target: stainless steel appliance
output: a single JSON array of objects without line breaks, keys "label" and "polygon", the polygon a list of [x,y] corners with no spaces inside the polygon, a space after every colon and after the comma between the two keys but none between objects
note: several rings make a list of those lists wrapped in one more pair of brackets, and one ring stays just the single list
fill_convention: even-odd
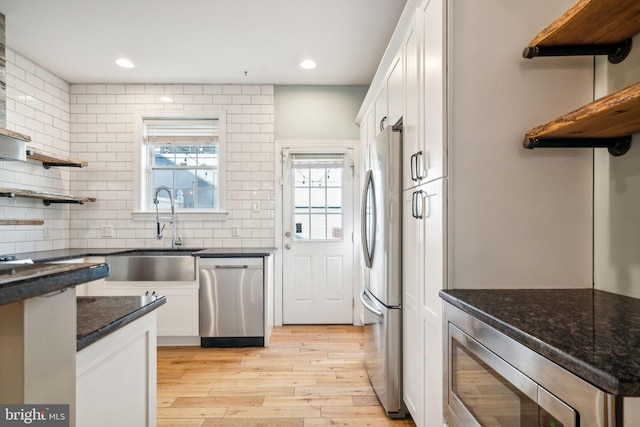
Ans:
[{"label": "stainless steel appliance", "polygon": [[199,270],[200,288],[199,292],[200,334],[202,347],[231,347],[264,346],[264,298],[263,257],[257,258],[201,258]]},{"label": "stainless steel appliance", "polygon": [[444,413],[447,421],[451,427],[507,426],[512,427],[602,427],[616,426],[616,404],[613,396],[600,390],[528,348],[454,306],[445,303],[444,311],[445,343],[445,386]]},{"label": "stainless steel appliance", "polygon": [[398,418],[407,416],[402,397],[402,323],[401,302],[402,298],[401,273],[402,228],[401,223],[401,148],[402,126],[396,125],[385,128],[370,148],[370,164],[366,175],[361,208],[361,234],[364,260],[367,267],[363,289],[360,298],[365,308],[364,320],[365,334],[365,366],[374,389],[388,416]]}]

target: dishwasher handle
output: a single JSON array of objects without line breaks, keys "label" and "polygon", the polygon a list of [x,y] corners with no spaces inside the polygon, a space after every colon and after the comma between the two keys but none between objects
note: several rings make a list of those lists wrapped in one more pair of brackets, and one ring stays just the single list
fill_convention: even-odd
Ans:
[{"label": "dishwasher handle", "polygon": [[[214,265],[212,266],[207,266],[207,268],[220,269],[247,269],[250,267],[247,265]],[[254,268],[260,268],[260,266],[251,266]]]}]

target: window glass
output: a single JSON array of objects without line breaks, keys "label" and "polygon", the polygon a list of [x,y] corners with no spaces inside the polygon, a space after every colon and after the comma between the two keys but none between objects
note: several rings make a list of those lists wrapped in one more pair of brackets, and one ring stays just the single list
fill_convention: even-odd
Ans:
[{"label": "window glass", "polygon": [[344,161],[342,155],[333,155],[329,157],[325,155],[301,154],[292,154],[292,170],[294,186],[294,213],[295,239],[302,241],[317,241],[321,240],[334,241],[343,239],[343,188],[342,174]]},{"label": "window glass", "polygon": [[[141,165],[143,171],[140,194],[145,195],[140,204],[144,210],[156,209],[152,202],[156,191],[161,185],[170,188],[176,210],[190,211],[202,211],[221,210],[221,197],[224,177],[221,173],[223,147],[218,118],[195,119],[191,118],[150,118],[143,120],[143,151],[147,153],[141,157],[147,159],[146,164]],[[170,209],[171,200],[166,192],[158,193],[159,209]]]}]

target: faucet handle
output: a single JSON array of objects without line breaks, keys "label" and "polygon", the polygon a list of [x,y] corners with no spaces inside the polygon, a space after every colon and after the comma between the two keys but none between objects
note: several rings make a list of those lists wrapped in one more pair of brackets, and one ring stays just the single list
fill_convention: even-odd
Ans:
[{"label": "faucet handle", "polygon": [[178,246],[182,246],[183,244],[183,243],[180,236],[177,236],[176,238],[175,245]]}]

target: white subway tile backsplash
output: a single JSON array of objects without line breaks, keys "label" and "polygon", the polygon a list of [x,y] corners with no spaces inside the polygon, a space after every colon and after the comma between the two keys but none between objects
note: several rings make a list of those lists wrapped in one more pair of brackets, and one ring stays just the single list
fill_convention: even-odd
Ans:
[{"label": "white subway tile backsplash", "polygon": [[[164,84],[69,84],[15,52],[7,48],[7,86],[8,128],[31,135],[35,146],[48,152],[89,161],[89,167],[75,170],[45,169],[38,162],[0,162],[0,181],[3,185],[57,192],[69,192],[97,197],[97,202],[78,206],[56,205],[46,207],[39,201],[30,199],[0,200],[0,213],[7,217],[44,218],[51,237],[44,238],[44,226],[33,226],[29,228],[0,227],[0,253],[61,249],[70,247],[85,248],[128,247],[167,248],[171,241],[155,239],[155,221],[132,221],[134,186],[133,113],[139,111],[227,111],[228,174],[227,179],[227,221],[178,220],[177,231],[189,247],[227,247],[274,246],[274,185],[271,181],[275,178],[273,85]],[[100,227],[106,223],[114,227],[115,238],[100,238]],[[260,200],[261,212],[253,212],[252,200]],[[241,228],[240,237],[230,235],[233,224]],[[171,96],[173,103],[162,102],[159,98],[164,95]]]}]

